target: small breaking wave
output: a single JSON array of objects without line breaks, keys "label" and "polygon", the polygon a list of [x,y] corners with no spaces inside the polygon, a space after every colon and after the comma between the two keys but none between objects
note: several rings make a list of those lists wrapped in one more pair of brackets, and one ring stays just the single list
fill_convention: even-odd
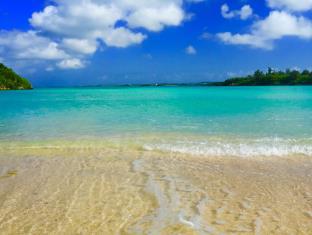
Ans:
[{"label": "small breaking wave", "polygon": [[244,157],[261,156],[268,157],[272,156],[276,156],[283,157],[281,156],[299,155],[312,156],[312,144],[311,140],[276,139],[265,138],[267,139],[243,140],[236,141],[226,140],[219,141],[214,140],[196,141],[175,141],[145,144],[143,149],[150,151],[159,151],[179,153],[186,154],[198,155],[215,156],[227,156]]}]

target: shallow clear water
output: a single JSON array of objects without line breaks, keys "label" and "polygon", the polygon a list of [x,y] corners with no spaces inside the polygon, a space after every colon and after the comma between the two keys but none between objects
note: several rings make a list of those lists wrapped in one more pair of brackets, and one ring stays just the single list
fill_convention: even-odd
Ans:
[{"label": "shallow clear water", "polygon": [[[244,152],[248,155],[259,154],[270,155],[275,154],[280,155],[297,153],[312,154],[312,87],[160,87],[154,88],[108,88],[54,89],[37,89],[30,91],[9,91],[0,93],[0,141],[37,141],[61,139],[71,140],[95,138],[100,139],[115,136],[128,136],[131,140],[139,138],[143,147],[164,150],[171,150],[189,153],[227,154],[240,155]],[[152,137],[152,143],[147,141]],[[141,138],[148,135],[150,138]]]}]

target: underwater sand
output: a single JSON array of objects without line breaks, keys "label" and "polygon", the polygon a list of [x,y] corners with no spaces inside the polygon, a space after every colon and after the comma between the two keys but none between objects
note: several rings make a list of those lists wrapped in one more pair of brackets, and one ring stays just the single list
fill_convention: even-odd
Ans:
[{"label": "underwater sand", "polygon": [[75,147],[69,148],[46,146],[33,148],[5,149],[0,150],[0,234],[312,234],[312,161],[310,157],[299,156],[277,157],[256,157],[250,158],[230,157],[196,156],[169,152],[149,151],[133,148],[108,148]]}]

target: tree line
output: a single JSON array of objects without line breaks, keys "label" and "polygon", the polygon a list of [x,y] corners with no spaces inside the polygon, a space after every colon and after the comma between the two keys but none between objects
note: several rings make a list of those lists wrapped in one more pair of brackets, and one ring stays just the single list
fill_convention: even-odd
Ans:
[{"label": "tree line", "polygon": [[304,70],[301,72],[297,70],[292,70],[288,69],[285,71],[275,71],[269,67],[267,72],[263,72],[259,70],[255,71],[254,75],[250,75],[243,77],[235,77],[222,82],[215,83],[214,85],[227,86],[255,86],[278,85],[312,85],[312,71]]}]

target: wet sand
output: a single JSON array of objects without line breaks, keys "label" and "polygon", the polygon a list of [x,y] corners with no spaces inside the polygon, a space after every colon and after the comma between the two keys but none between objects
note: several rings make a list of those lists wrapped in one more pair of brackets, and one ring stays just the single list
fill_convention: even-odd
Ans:
[{"label": "wet sand", "polygon": [[133,149],[111,148],[103,149],[81,148],[41,148],[0,150],[0,234],[312,234],[312,158],[302,156],[241,158],[237,157],[213,157],[197,156]]}]

